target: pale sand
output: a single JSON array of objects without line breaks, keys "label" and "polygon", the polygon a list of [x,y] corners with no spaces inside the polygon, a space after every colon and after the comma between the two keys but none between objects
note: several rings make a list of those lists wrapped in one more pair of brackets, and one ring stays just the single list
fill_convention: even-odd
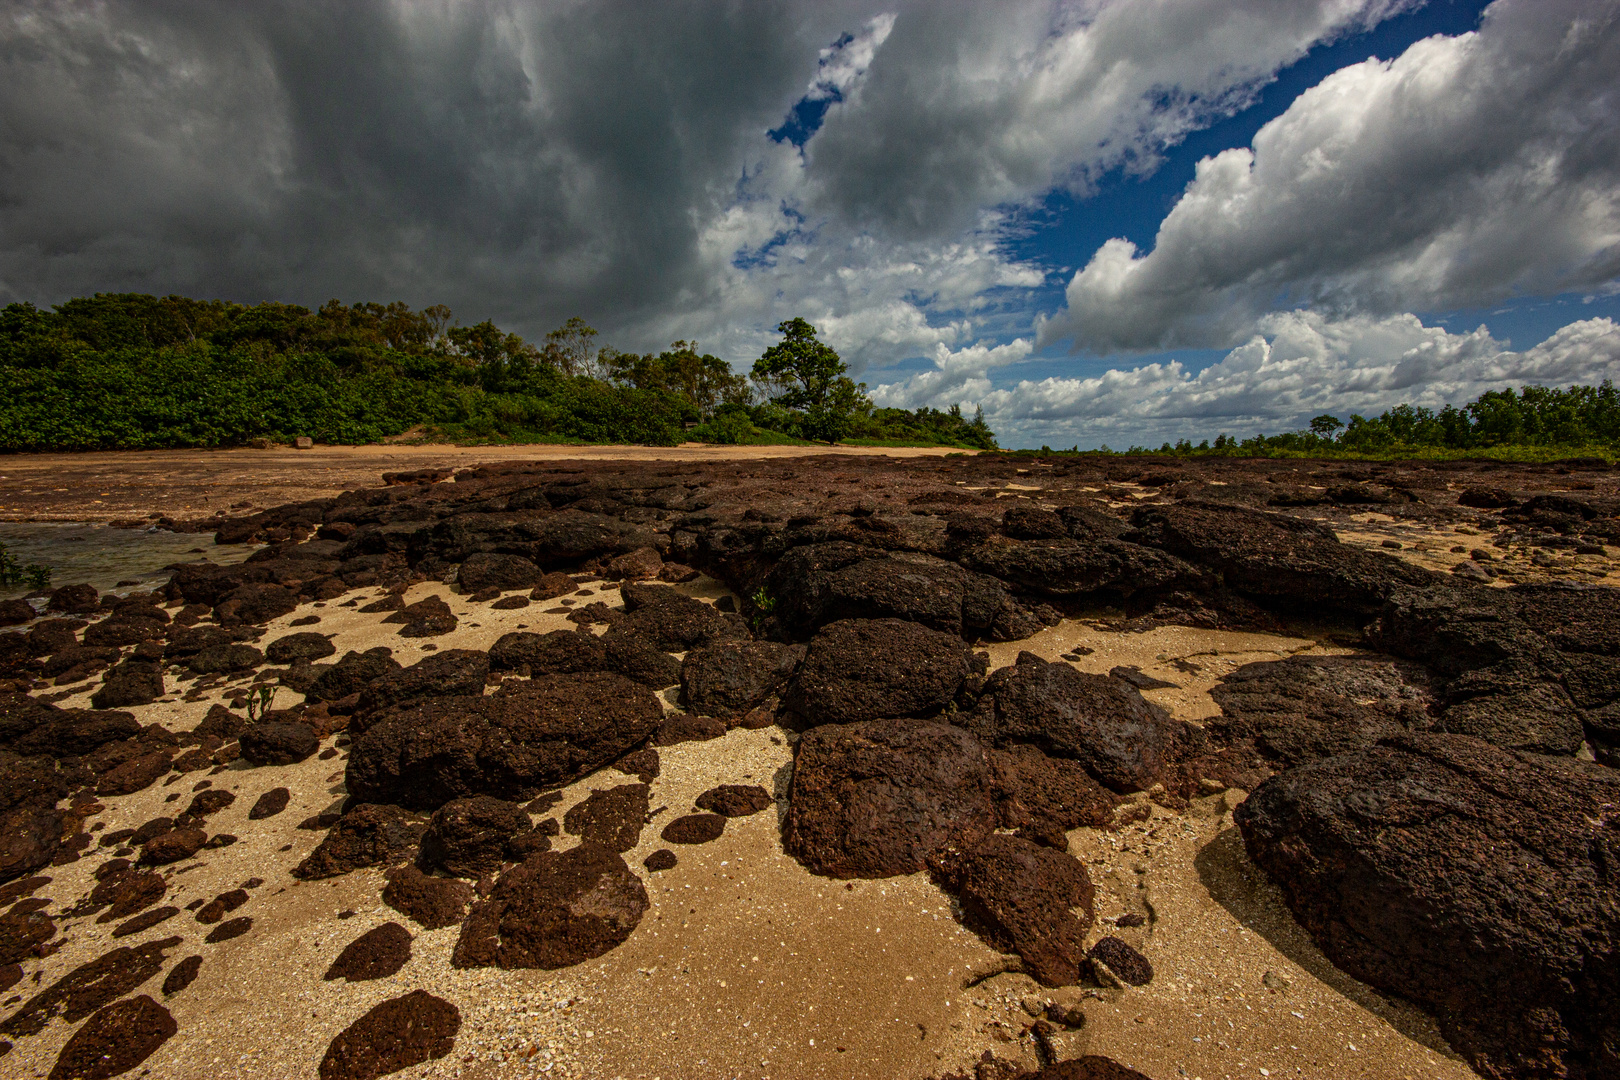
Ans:
[{"label": "pale sand", "polygon": [[[1035,1065],[1024,1000],[1080,1002],[1088,1024],[1055,1040],[1062,1054],[1103,1053],[1161,1080],[1272,1076],[1458,1078],[1472,1076],[1418,1010],[1386,999],[1331,967],[1293,922],[1274,888],[1248,862],[1229,815],[1241,792],[1205,797],[1180,816],[1150,804],[1151,818],[1115,833],[1076,829],[1070,844],[1098,885],[1096,936],[1113,932],[1142,948],[1158,974],[1145,989],[1042,989],[1022,974],[993,974],[1008,962],[956,923],[950,900],[922,875],[847,883],[814,877],[781,851],[777,809],[730,822],[718,842],[676,849],[680,865],[659,875],[641,869],[663,825],[715,783],[757,783],[783,793],[792,761],[788,735],[770,727],[663,749],[651,805],[662,809],[626,859],[645,879],[652,907],[628,942],[603,957],[560,972],[450,969],[456,928],[425,932],[380,903],[381,872],[366,869],[329,881],[299,884],[287,873],[323,836],[295,824],[341,802],[343,758],[221,773],[213,782],[237,793],[235,804],[210,818],[209,831],[238,834],[240,842],[175,869],[167,904],[211,897],[257,875],[266,881],[236,914],[255,919],[248,935],[212,946],[189,914],[113,943],[109,925],[81,919],[65,929],[70,944],[37,966],[47,983],[113,946],[183,934],[171,962],[197,951],[206,957],[197,982],[168,1002],[180,1031],[142,1066],[153,1076],[186,1080],[312,1076],[332,1037],[377,1002],[421,987],[456,1003],[465,1019],[451,1056],[395,1074],[404,1077],[921,1077],[968,1067],[985,1049]],[[1311,640],[1174,628],[1122,635],[1070,620],[1028,640],[990,648],[995,665],[1010,663],[1023,648],[1052,660],[1078,643],[1096,650],[1076,665],[1091,672],[1127,663],[1180,686],[1147,695],[1188,720],[1215,714],[1209,688],[1237,665],[1317,648]],[[407,601],[443,594],[463,622],[436,646],[484,648],[520,623],[538,632],[569,626],[548,600],[517,611],[492,611],[433,582],[411,588]],[[394,977],[367,983],[322,982],[321,975],[345,943],[390,918],[416,934],[412,960]],[[316,612],[340,651],[386,643],[405,664],[427,653],[374,615],[330,605],[308,605],[272,624],[263,641],[276,640],[294,617]],[[183,809],[199,772],[105,804],[109,831]],[[18,1043],[0,1070],[9,1076],[45,1076],[73,1027],[60,1023]],[[90,888],[96,857],[54,869],[43,893],[67,905]],[[198,703],[156,704],[135,710],[141,719],[188,729],[220,695]],[[245,815],[261,792],[285,784],[295,795],[281,816],[253,823]],[[592,790],[635,780],[607,769],[567,788],[555,817]],[[1126,911],[1152,916],[1143,928],[1115,930],[1108,922]],[[713,599],[725,590],[705,577],[684,590]],[[139,989],[160,999],[161,973]]]}]

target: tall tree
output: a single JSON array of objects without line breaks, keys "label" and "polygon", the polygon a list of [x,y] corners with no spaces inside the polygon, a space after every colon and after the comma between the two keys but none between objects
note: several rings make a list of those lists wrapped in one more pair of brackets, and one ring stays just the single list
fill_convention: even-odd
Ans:
[{"label": "tall tree", "polygon": [[801,434],[807,438],[835,442],[845,434],[854,412],[867,403],[864,393],[866,384],[855,384],[847,375],[847,366],[830,346],[818,340],[816,329],[804,319],[797,317],[779,324],[777,331],[784,335],[784,340],[772,346],[753,364],[752,378],[769,400],[782,407],[802,413]]}]

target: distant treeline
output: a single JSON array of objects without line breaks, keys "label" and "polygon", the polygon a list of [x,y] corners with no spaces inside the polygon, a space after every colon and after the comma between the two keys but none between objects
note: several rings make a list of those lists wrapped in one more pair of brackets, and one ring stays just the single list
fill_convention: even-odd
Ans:
[{"label": "distant treeline", "polygon": [[1487,456],[1534,460],[1555,458],[1581,452],[1613,455],[1620,450],[1620,393],[1609,379],[1597,386],[1576,385],[1563,389],[1534,386],[1486,392],[1460,407],[1448,404],[1439,411],[1403,404],[1371,418],[1352,413],[1347,423],[1328,413],[1312,419],[1308,430],[1240,438],[1224,434],[1196,445],[1186,439],[1154,448],[1135,446],[1121,452],[1102,446],[1102,453],[1248,456],[1443,457]]},{"label": "distant treeline", "polygon": [[14,303],[0,310],[0,450],[122,449],[230,446],[308,436],[334,445],[371,442],[419,429],[426,436],[464,442],[580,441],[671,445],[693,438],[736,443],[781,442],[830,437],[994,448],[994,438],[981,418],[966,421],[958,411],[874,409],[862,393],[851,396],[834,424],[761,393],[770,387],[732,371],[727,363],[682,340],[659,354],[626,353],[597,345],[597,332],[576,317],[535,345],[488,322],[459,327],[443,305],[414,310],[404,304],[328,302],[317,310],[274,302],[251,305],[136,294],[98,294],[45,309]]}]

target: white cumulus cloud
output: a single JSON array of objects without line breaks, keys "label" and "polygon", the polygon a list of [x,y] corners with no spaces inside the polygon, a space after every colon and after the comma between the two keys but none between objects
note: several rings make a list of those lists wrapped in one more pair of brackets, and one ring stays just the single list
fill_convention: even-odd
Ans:
[{"label": "white cumulus cloud", "polygon": [[1572,322],[1529,350],[1513,351],[1483,328],[1465,334],[1425,325],[1415,315],[1330,317],[1317,311],[1289,311],[1262,316],[1257,335],[1196,374],[1175,360],[1107,371],[1093,377],[1026,380],[985,396],[986,414],[1007,445],[1022,445],[1032,437],[1049,444],[1141,443],[1229,434],[1275,433],[1303,427],[1310,417],[1326,412],[1344,419],[1354,413],[1372,415],[1402,403],[1433,408],[1462,403],[1487,390],[1527,384],[1553,385],[1590,384],[1620,377],[1620,326],[1608,317]]},{"label": "white cumulus cloud", "polygon": [[1485,305],[1510,296],[1604,288],[1620,271],[1620,12],[1612,0],[1499,0],[1487,10],[1478,32],[1417,42],[1392,61],[1372,59],[1329,75],[1258,132],[1251,148],[1231,149],[1199,163],[1195,179],[1163,222],[1150,253],[1124,240],[1109,240],[1069,282],[1065,309],[1043,324],[1040,343],[1071,339],[1076,349],[1103,353],[1194,345],[1227,346],[1243,339],[1258,316],[1276,305],[1308,305],[1339,313],[1421,311]]}]

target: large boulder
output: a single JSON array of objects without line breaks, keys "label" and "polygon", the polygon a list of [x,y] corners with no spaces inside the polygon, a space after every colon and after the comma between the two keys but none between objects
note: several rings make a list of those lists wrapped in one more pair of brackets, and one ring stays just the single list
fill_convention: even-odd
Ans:
[{"label": "large boulder", "polygon": [[626,583],[620,590],[625,603],[625,614],[615,622],[615,629],[640,633],[662,650],[669,652],[682,652],[723,639],[748,639],[750,635],[746,627],[737,616],[724,614],[711,605],[684,594],[669,586]]},{"label": "large boulder", "polygon": [[1226,742],[1249,741],[1267,759],[1291,765],[1373,745],[1381,738],[1411,730],[1426,730],[1434,724],[1431,713],[1439,704],[1435,680],[1421,666],[1388,657],[1303,656],[1247,664],[1227,675],[1210,693],[1224,714],[1211,728]]},{"label": "large boulder", "polygon": [[1164,551],[1120,540],[1077,541],[1069,538],[1018,540],[995,537],[961,552],[958,557],[962,565],[1032,593],[1052,597],[1070,597],[1101,593],[1124,597],[1148,590],[1207,588],[1214,581],[1208,571]]},{"label": "large boulder", "polygon": [[164,680],[160,664],[143,660],[129,659],[110,669],[104,678],[103,685],[91,695],[91,704],[97,709],[113,709],[150,704],[165,694]]},{"label": "large boulder", "polygon": [[531,675],[562,674],[604,670],[607,664],[604,646],[597,637],[584,630],[558,630],[544,634],[522,631],[510,632],[501,636],[489,650],[490,666],[496,670],[513,670],[527,666]]},{"label": "large boulder", "polygon": [[1082,826],[1101,827],[1109,823],[1120,800],[1100,784],[1076,762],[1049,757],[1033,746],[1018,745],[1005,750],[992,750],[991,759],[995,774],[995,793],[998,817],[1003,827],[1015,829],[1020,837],[1067,851],[1067,831]]},{"label": "large boulder", "polygon": [[805,647],[766,641],[721,641],[707,647],[690,651],[681,663],[680,676],[683,700],[687,707],[701,714],[725,718],[742,715],[760,704],[791,677],[805,654]]},{"label": "large boulder", "polygon": [[995,830],[998,820],[994,790],[995,776],[989,753],[971,734],[955,726],[900,720],[885,720],[819,727],[804,734],[796,751],[784,831],[785,850],[814,873],[841,878],[882,878],[921,871],[930,855],[948,846],[971,847]]},{"label": "large boulder", "polygon": [[1450,1043],[1487,1077],[1617,1076],[1615,1032],[1620,1029],[1620,879],[1620,775],[1597,766],[1503,750],[1464,736],[1408,733],[1367,748],[1290,769],[1262,783],[1234,814],[1251,857],[1276,881],[1295,916],[1334,963],[1364,981],[1432,1009]]},{"label": "large boulder", "polygon": [[965,923],[999,951],[1018,953],[1030,975],[1044,986],[1073,985],[1079,981],[1081,963],[1085,958],[1084,938],[1093,920],[1093,887],[1082,863],[1065,854],[1012,835],[992,834],[973,846],[945,848],[931,856],[930,864],[944,887],[960,901]]},{"label": "large boulder", "polygon": [[488,900],[477,904],[467,918],[452,956],[452,965],[459,968],[482,967],[558,969],[605,954],[628,938],[649,906],[645,887],[616,851],[588,840],[565,852],[542,852],[500,875]]},{"label": "large boulder", "polygon": [[449,801],[434,812],[421,842],[421,860],[425,865],[441,869],[454,876],[475,879],[498,870],[510,855],[510,841],[530,828],[530,819],[516,803],[481,795]]},{"label": "large boulder", "polygon": [[285,635],[270,643],[266,651],[266,657],[272,662],[280,664],[309,663],[334,654],[336,650],[326,635],[308,631]]},{"label": "large boulder", "polygon": [[900,618],[954,635],[1012,641],[1038,631],[1042,624],[1011,598],[1000,581],[936,558],[917,555],[896,555],[844,541],[795,547],[776,563],[763,586],[773,601],[773,615],[794,635],[808,634],[829,623],[852,618]]},{"label": "large boulder", "polygon": [[223,626],[238,623],[258,625],[290,613],[297,608],[298,595],[285,586],[264,582],[243,584],[225,595],[215,607],[216,618]]},{"label": "large boulder", "polygon": [[1342,544],[1330,528],[1317,522],[1215,502],[1188,500],[1179,503],[1144,507],[1137,511],[1130,539],[1220,572],[1226,585],[1242,593],[1304,608],[1338,610],[1363,615],[1376,614],[1386,599],[1401,589],[1431,585],[1445,580],[1441,575],[1388,555]]},{"label": "large boulder", "polygon": [[319,739],[309,724],[297,721],[272,721],[257,722],[242,731],[239,737],[242,758],[255,765],[289,765],[305,760],[319,749]]},{"label": "large boulder", "polygon": [[532,561],[522,556],[489,552],[479,552],[471,555],[461,565],[457,577],[457,583],[464,592],[472,593],[488,587],[493,587],[503,590],[530,589],[539,581],[543,571]]},{"label": "large boulder", "polygon": [[364,690],[372,681],[401,670],[401,664],[391,659],[391,649],[379,645],[362,653],[353,651],[348,652],[330,668],[323,672],[308,689],[307,696],[311,701],[337,701]]},{"label": "large boulder", "polygon": [[12,741],[11,749],[20,754],[29,755],[41,754],[57,757],[88,755],[104,745],[140,736],[142,728],[130,712],[109,710],[53,709],[48,710],[27,710],[26,715],[36,718],[49,717]]},{"label": "large boulder", "polygon": [[396,806],[360,803],[345,812],[314,851],[292,870],[292,875],[306,881],[337,876],[358,868],[401,863],[416,854],[427,824],[423,819]]},{"label": "large boulder", "polygon": [[900,619],[846,620],[828,625],[816,634],[798,671],[783,694],[783,706],[805,727],[897,717],[926,717],[939,714],[967,686],[973,686],[984,671],[986,664],[955,636]]},{"label": "large boulder", "polygon": [[1147,790],[1165,774],[1174,761],[1181,728],[1163,709],[1145,700],[1137,688],[1116,677],[1081,673],[1066,663],[1048,663],[1030,653],[1021,654],[1016,664],[995,671],[987,681],[977,709],[960,721],[987,743],[1003,748],[1021,743],[1036,746],[1052,757],[1076,760],[1100,782],[1119,793]]},{"label": "large boulder", "polygon": [[433,654],[406,668],[385,674],[371,681],[360,694],[359,707],[362,711],[371,711],[426,698],[482,695],[490,669],[489,655],[483,651],[464,649],[448,649]]},{"label": "large boulder", "polygon": [[531,798],[543,787],[569,782],[626,754],[655,733],[664,716],[661,704],[648,689],[614,673],[588,672],[504,683],[492,696],[435,699],[379,714],[354,744],[346,773],[349,794],[356,800],[393,803],[430,811],[452,799],[481,793],[509,799]]}]

